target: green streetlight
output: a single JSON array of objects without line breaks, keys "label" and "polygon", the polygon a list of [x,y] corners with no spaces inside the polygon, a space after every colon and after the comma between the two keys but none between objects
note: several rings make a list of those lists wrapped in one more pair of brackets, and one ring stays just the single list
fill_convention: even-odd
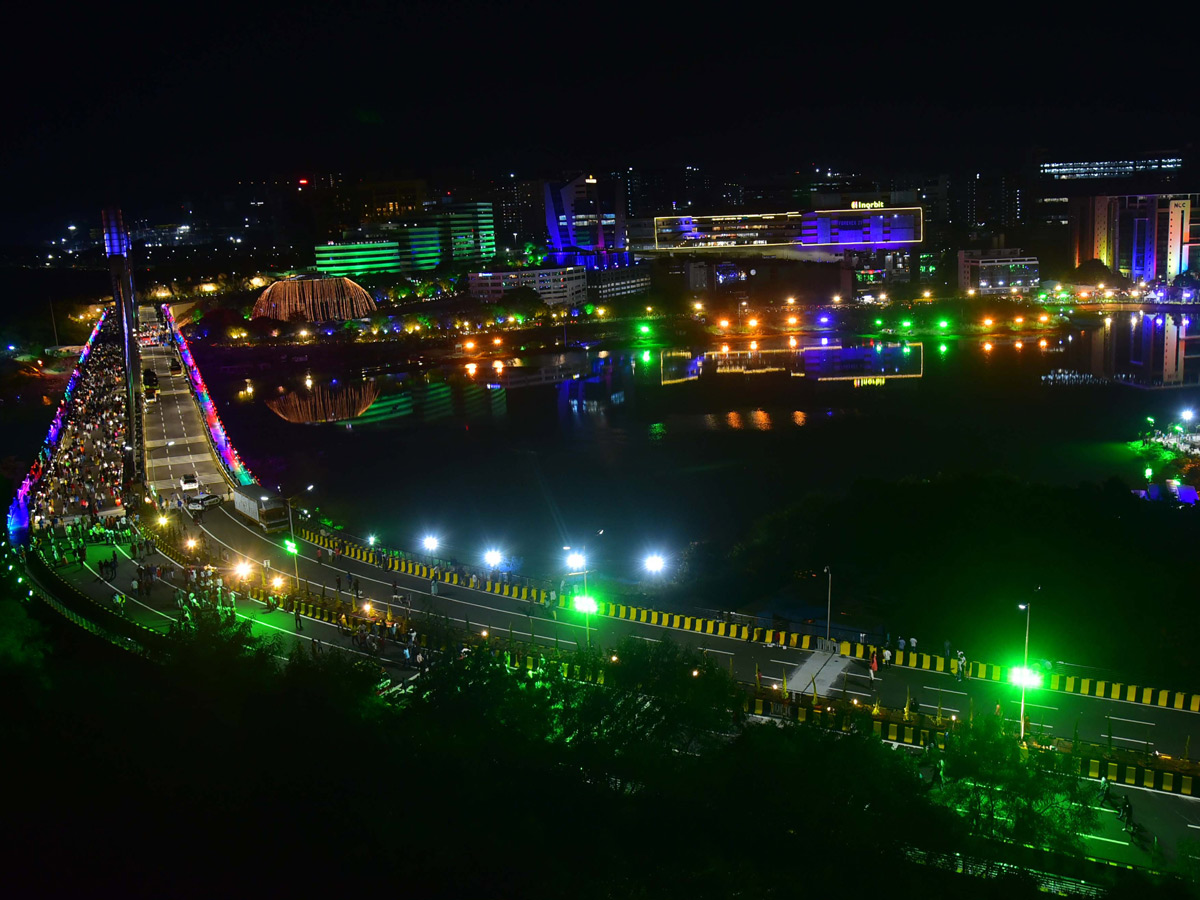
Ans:
[{"label": "green streetlight", "polygon": [[1151,480],[1153,475],[1151,467],[1146,467],[1144,471],[1144,475],[1147,481]]}]

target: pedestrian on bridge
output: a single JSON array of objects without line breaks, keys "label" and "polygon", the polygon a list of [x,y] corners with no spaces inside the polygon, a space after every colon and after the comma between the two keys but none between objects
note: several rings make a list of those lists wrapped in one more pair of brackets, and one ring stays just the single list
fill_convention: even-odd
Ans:
[{"label": "pedestrian on bridge", "polygon": [[303,630],[301,618],[300,606],[299,602],[294,602],[294,616],[295,630],[299,631]]}]

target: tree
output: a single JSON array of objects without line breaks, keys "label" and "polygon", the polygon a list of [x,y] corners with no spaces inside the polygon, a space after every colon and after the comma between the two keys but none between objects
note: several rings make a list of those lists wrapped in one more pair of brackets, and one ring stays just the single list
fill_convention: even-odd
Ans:
[{"label": "tree", "polygon": [[537,291],[527,286],[521,286],[504,293],[496,312],[506,312],[521,321],[544,315],[548,312],[548,308]]},{"label": "tree", "polygon": [[1012,736],[1004,734],[1000,717],[979,715],[971,728],[947,744],[945,774],[947,781],[938,792],[936,798],[962,815],[971,833],[979,837],[1033,846],[1069,854],[1079,854],[1083,848],[1081,836],[1096,824],[1096,814],[1090,803],[1095,790],[1076,776],[1074,758],[1064,754],[1026,750]]},{"label": "tree", "polygon": [[1081,264],[1072,272],[1070,279],[1073,283],[1080,284],[1095,285],[1104,284],[1107,288],[1122,289],[1129,287],[1131,283],[1129,279],[1119,273],[1115,273],[1104,263],[1098,259],[1091,259]]}]

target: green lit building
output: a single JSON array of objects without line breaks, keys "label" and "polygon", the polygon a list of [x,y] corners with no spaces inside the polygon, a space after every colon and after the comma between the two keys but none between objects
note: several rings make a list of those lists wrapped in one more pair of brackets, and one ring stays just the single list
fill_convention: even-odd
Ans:
[{"label": "green lit building", "polygon": [[451,203],[437,205],[407,220],[383,223],[358,230],[363,239],[355,242],[332,243],[315,247],[316,265],[321,274],[354,276],[378,272],[398,272],[409,274],[432,270],[443,263],[466,266],[486,262],[495,256],[495,226],[491,203]]},{"label": "green lit building", "polygon": [[325,277],[344,276],[359,276],[364,274],[380,272],[401,272],[402,267],[399,243],[393,241],[356,243],[331,243],[315,246],[316,267]]}]

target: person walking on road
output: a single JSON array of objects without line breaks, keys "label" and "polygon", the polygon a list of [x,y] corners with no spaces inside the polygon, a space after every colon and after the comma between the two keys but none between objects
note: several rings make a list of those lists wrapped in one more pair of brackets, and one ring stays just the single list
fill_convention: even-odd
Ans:
[{"label": "person walking on road", "polygon": [[300,605],[297,601],[294,605],[294,616],[295,630],[299,631],[303,630],[301,618]]},{"label": "person walking on road", "polygon": [[884,666],[887,667],[891,667],[892,657],[892,652],[889,646],[884,648],[883,654]]},{"label": "person walking on road", "polygon": [[878,660],[876,652],[872,650],[868,670],[870,675],[870,679],[873,683],[875,680],[875,674],[878,669]]}]

